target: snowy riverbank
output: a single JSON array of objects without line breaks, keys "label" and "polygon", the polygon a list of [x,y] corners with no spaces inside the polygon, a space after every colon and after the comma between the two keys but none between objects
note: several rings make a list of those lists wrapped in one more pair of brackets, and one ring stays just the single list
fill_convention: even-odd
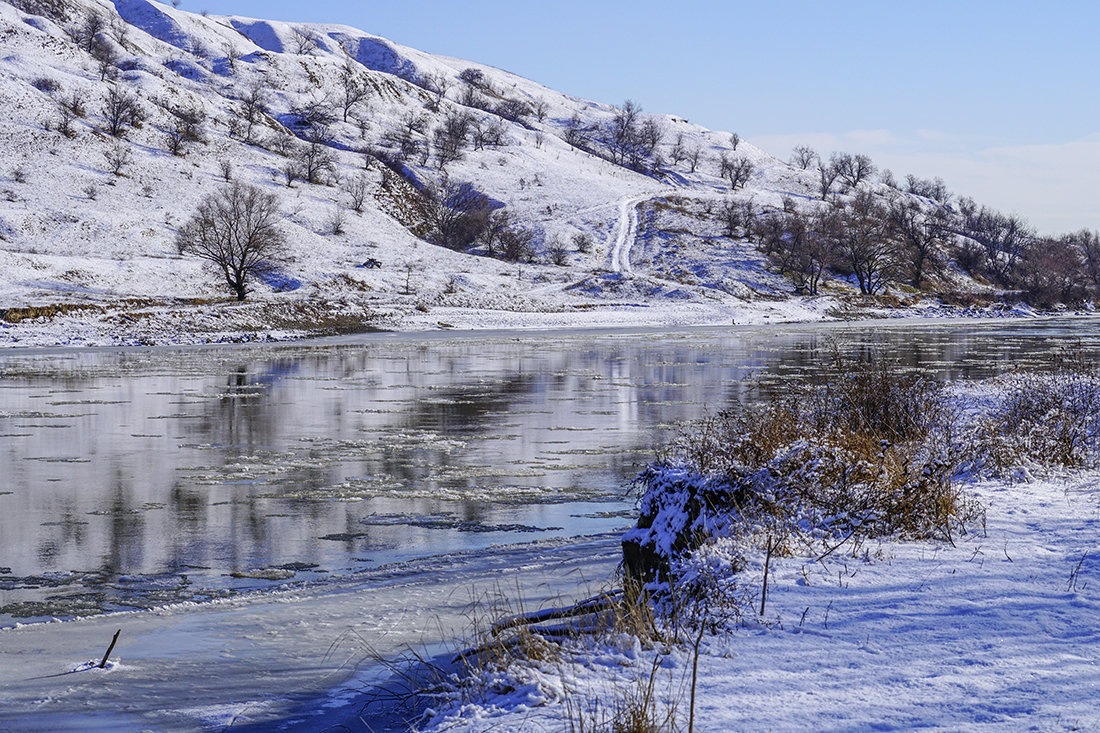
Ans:
[{"label": "snowy riverbank", "polygon": [[[951,543],[877,541],[865,545],[866,558],[832,557],[818,563],[808,554],[772,559],[767,614],[702,642],[695,730],[932,730],[1049,731],[1092,730],[1100,726],[1095,700],[1100,692],[1100,561],[1095,548],[1100,520],[1100,475],[1092,473],[1025,483],[983,482],[972,489],[986,507],[985,525]],[[661,704],[672,700],[680,720],[686,720],[692,654],[683,647],[612,645],[565,650],[560,660],[518,668],[485,699],[441,711],[428,731],[569,731],[567,709],[590,711],[595,704],[607,716],[624,689],[645,684],[655,657],[661,660],[655,687]],[[762,553],[745,572],[758,583],[763,571]]]}]

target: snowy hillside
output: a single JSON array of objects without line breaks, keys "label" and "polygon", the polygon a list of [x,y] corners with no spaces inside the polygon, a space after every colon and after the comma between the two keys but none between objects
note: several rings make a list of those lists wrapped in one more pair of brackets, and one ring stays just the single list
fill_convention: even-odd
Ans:
[{"label": "snowy hillside", "polygon": [[[298,25],[260,20],[196,15],[144,0],[40,2],[0,3],[0,84],[10,112],[0,124],[0,308],[55,306],[44,319],[0,330],[4,342],[163,340],[166,331],[186,340],[202,340],[204,331],[276,332],[315,327],[437,327],[440,321],[462,325],[684,322],[722,322],[759,308],[732,293],[631,262],[634,237],[654,247],[653,210],[638,219],[637,208],[672,191],[691,200],[722,199],[728,190],[711,158],[733,152],[729,134],[709,131],[674,117],[641,115],[661,132],[657,154],[668,162],[674,146],[702,153],[694,174],[686,161],[645,174],[565,143],[572,119],[588,130],[608,123],[617,110],[567,96],[491,67],[424,54],[344,26]],[[178,255],[174,235],[202,199],[226,184],[226,175],[277,194],[291,253],[281,279],[298,288],[281,294],[259,282],[248,305],[230,304],[225,286],[197,258]],[[533,263],[517,265],[428,243],[413,182],[438,186],[444,178],[473,185],[532,235]],[[735,152],[756,165],[751,182],[740,195],[776,205],[784,193],[808,191],[812,180],[747,143]],[[489,141],[468,145],[441,169],[428,138],[450,115],[467,114]],[[316,133],[309,116],[321,118],[325,151],[333,159],[310,182],[286,177],[287,159]],[[112,88],[134,97],[142,119],[111,136],[106,104]],[[746,269],[752,290],[783,291],[753,249],[720,266]],[[404,166],[407,176],[398,176],[379,161],[378,151]],[[360,212],[353,211],[354,188],[361,179],[366,190]],[[469,104],[499,111],[505,101],[514,107],[509,119]],[[413,127],[403,154],[398,132]],[[356,268],[372,257],[382,268]],[[250,98],[261,98],[248,122]],[[554,247],[559,265],[546,263]],[[801,318],[817,310],[794,309]]]},{"label": "snowy hillside", "polygon": [[[121,343],[283,338],[297,334],[399,328],[715,323],[822,318],[837,303],[831,298],[801,298],[744,233],[722,231],[720,212],[731,201],[750,202],[756,212],[780,210],[785,199],[812,206],[819,185],[817,171],[789,165],[728,133],[710,131],[679,118],[582,101],[489,66],[419,52],[346,26],[298,24],[193,14],[145,0],[21,0],[0,3],[0,91],[9,113],[0,122],[0,344]],[[237,303],[210,264],[178,251],[176,235],[206,197],[219,197],[231,181],[251,184],[276,196],[288,249],[277,270],[254,282],[248,302]],[[454,191],[473,191],[482,208],[476,237],[448,239],[436,223]],[[630,136],[614,138],[625,114]]]}]

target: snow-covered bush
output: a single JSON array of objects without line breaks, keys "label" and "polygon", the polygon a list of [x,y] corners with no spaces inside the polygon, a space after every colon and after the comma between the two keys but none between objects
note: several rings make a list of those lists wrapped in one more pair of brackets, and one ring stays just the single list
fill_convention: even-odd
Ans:
[{"label": "snow-covered bush", "polygon": [[800,388],[764,404],[733,409],[706,420],[687,435],[672,458],[649,466],[639,477],[644,490],[637,527],[624,537],[624,558],[628,574],[640,582],[668,581],[674,562],[718,537],[793,536],[827,540],[895,534],[916,538],[949,537],[978,511],[952,483],[962,455],[954,431],[956,413],[953,401],[940,384],[923,375],[901,372],[884,360],[848,361],[837,359],[837,376],[822,386]]},{"label": "snow-covered bush", "polygon": [[1009,474],[1021,468],[1029,470],[1047,467],[1075,468],[1096,465],[1100,456],[1100,372],[1094,366],[1078,363],[1063,363],[1053,373],[1022,373],[1009,375],[997,380],[994,402],[978,420],[976,444],[981,448],[976,465],[996,474]]}]

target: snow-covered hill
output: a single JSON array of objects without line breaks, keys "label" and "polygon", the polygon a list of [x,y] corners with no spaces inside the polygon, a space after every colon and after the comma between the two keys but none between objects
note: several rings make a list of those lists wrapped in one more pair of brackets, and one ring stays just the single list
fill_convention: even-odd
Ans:
[{"label": "snow-covered hill", "polygon": [[[724,237],[712,214],[726,199],[750,200],[759,208],[779,207],[785,196],[806,200],[814,196],[816,173],[792,167],[750,144],[672,116],[638,114],[634,124],[655,134],[642,160],[592,143],[622,111],[577,99],[492,67],[420,52],[349,27],[198,15],[146,0],[0,0],[0,95],[7,111],[0,126],[0,344],[121,343],[266,338],[377,327],[410,328],[701,323],[823,317],[832,300],[799,298],[751,243]],[[205,197],[218,194],[229,181],[243,181],[278,195],[290,258],[241,304],[201,260],[178,252],[175,235]],[[450,248],[432,244],[423,191],[469,183],[530,239],[531,254],[514,263],[486,256],[485,243]],[[733,193],[718,164],[722,157],[753,164],[749,181]],[[454,160],[442,160],[442,129],[466,119]],[[137,115],[111,115],[111,95],[132,98]],[[319,151],[320,161],[311,177],[304,158]]]}]

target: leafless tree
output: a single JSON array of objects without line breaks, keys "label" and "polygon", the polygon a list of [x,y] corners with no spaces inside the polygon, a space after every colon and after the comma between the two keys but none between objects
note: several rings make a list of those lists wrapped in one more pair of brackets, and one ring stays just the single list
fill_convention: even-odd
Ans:
[{"label": "leafless tree", "polygon": [[678,133],[670,152],[669,155],[670,160],[673,166],[677,166],[687,158],[687,152],[684,146],[684,138],[683,133]]},{"label": "leafless tree", "polygon": [[752,162],[745,157],[739,156],[731,158],[722,153],[719,159],[719,175],[729,181],[731,190],[736,190],[745,186],[751,177],[755,168]]},{"label": "leafless tree", "polygon": [[87,52],[92,53],[95,44],[100,35],[107,30],[107,22],[103,15],[96,11],[92,11],[86,15],[83,23],[70,33],[73,40]]},{"label": "leafless tree", "polygon": [[532,231],[514,224],[502,232],[500,238],[500,249],[502,258],[511,262],[519,262],[530,261],[534,255],[533,245],[534,235]]},{"label": "leafless tree", "polygon": [[367,99],[369,95],[369,87],[364,79],[359,75],[355,62],[349,57],[345,58],[340,70],[340,79],[342,92],[341,101],[344,123],[348,121],[349,114],[352,108]]},{"label": "leafless tree", "polygon": [[869,157],[862,154],[837,153],[832,156],[831,162],[841,178],[849,187],[854,188],[872,176],[876,169]]},{"label": "leafless tree", "polygon": [[121,137],[127,128],[140,125],[144,118],[144,112],[141,107],[136,96],[116,85],[111,85],[105,98],[101,110],[107,125],[107,130],[113,137]]},{"label": "leafless tree", "polygon": [[729,137],[730,144],[733,151],[736,151],[741,141],[740,137],[738,133],[732,133]]},{"label": "leafless tree", "polygon": [[446,180],[442,184],[428,192],[427,201],[428,218],[433,230],[431,238],[434,243],[458,250],[464,250],[476,241],[488,225],[493,206],[487,197],[475,189],[470,183]]},{"label": "leafless tree", "polygon": [[368,183],[365,175],[361,174],[354,178],[349,178],[344,181],[342,187],[344,191],[348,196],[350,208],[357,213],[361,213],[364,205],[368,188]]},{"label": "leafless tree", "polygon": [[104,152],[105,159],[112,173],[116,176],[122,176],[123,169],[132,162],[133,158],[131,150],[127,145],[116,141]]},{"label": "leafless tree", "polygon": [[887,216],[885,209],[870,192],[862,190],[848,203],[839,207],[841,227],[837,244],[838,265],[855,275],[861,292],[866,295],[874,295],[895,273],[897,260],[895,244],[888,234],[886,226]]},{"label": "leafless tree", "polygon": [[569,260],[569,253],[565,246],[559,241],[554,239],[547,251],[547,256],[551,264],[558,266],[564,266],[568,264]]},{"label": "leafless tree", "polygon": [[442,169],[448,164],[461,159],[463,150],[467,142],[472,128],[473,116],[467,112],[454,112],[445,117],[441,126],[434,131],[433,138],[438,167]]},{"label": "leafless tree", "polygon": [[1084,299],[1087,292],[1087,279],[1084,273],[1085,265],[1081,250],[1070,242],[1066,237],[1056,238],[1033,238],[1027,243],[1019,264],[1018,280],[1033,305],[1048,307],[1060,303],[1074,303]]},{"label": "leafless tree", "polygon": [[249,291],[249,281],[285,255],[285,238],[279,226],[279,203],[276,196],[250,184],[235,182],[203,198],[192,217],[180,229],[175,240],[180,254],[192,254],[213,264],[239,301],[244,301]]},{"label": "leafless tree", "polygon": [[1013,287],[1016,268],[1028,242],[1035,237],[1035,233],[1027,223],[1016,215],[1004,215],[983,206],[979,208],[970,198],[963,198],[958,205],[959,214],[956,232],[977,244],[983,256],[982,263],[985,273],[996,284],[1006,287]]},{"label": "leafless tree", "polygon": [[827,163],[819,158],[817,162],[817,167],[819,178],[819,194],[822,201],[826,200],[831,192],[834,185],[839,175],[839,171],[835,165],[831,161]]},{"label": "leafless tree", "polygon": [[295,161],[302,177],[307,181],[314,184],[323,183],[325,174],[332,175],[335,171],[335,157],[330,146],[332,139],[326,128],[319,127],[311,129],[306,139],[307,144],[303,146],[298,146]]},{"label": "leafless tree", "polygon": [[531,107],[526,103],[521,100],[509,98],[499,103],[494,109],[495,114],[505,119],[522,125],[531,113]]},{"label": "leafless tree", "polygon": [[438,110],[446,96],[448,90],[450,89],[452,80],[444,71],[424,74],[421,78],[421,86],[426,90],[434,95],[433,104],[434,109]]},{"label": "leafless tree", "polygon": [[226,41],[223,45],[223,49],[226,57],[226,61],[231,71],[236,72],[236,64],[242,56],[241,51],[232,43]]},{"label": "leafless tree", "polygon": [[222,159],[218,160],[219,169],[224,181],[228,184],[231,180],[232,176],[232,163],[227,159]]},{"label": "leafless tree", "polygon": [[930,270],[936,272],[942,268],[951,236],[949,215],[945,209],[938,207],[929,209],[908,197],[896,196],[888,205],[888,233],[896,242],[899,269],[904,273],[912,287],[920,288]]},{"label": "leafless tree", "polygon": [[836,248],[842,224],[836,211],[831,207],[819,213],[809,214],[800,213],[791,204],[783,211],[756,218],[753,223],[753,234],[770,260],[784,274],[791,278],[797,290],[807,295],[813,296],[818,294],[821,281],[836,256]]},{"label": "leafless tree", "polygon": [[240,100],[242,107],[242,112],[241,116],[245,122],[243,137],[244,142],[252,142],[255,126],[267,112],[267,98],[266,85],[259,81],[251,83],[241,96]]},{"label": "leafless tree", "polygon": [[808,170],[818,159],[817,153],[810,147],[803,145],[799,145],[794,148],[792,154],[791,163],[803,170]]},{"label": "leafless tree", "polygon": [[909,193],[931,199],[942,204],[946,204],[950,201],[951,196],[944,182],[941,178],[937,177],[933,179],[922,179],[910,174],[906,176],[906,191]]},{"label": "leafless tree", "polygon": [[543,123],[548,115],[549,109],[549,104],[545,99],[539,98],[533,102],[532,109],[533,113],[539,123]]},{"label": "leafless tree", "polygon": [[733,239],[741,236],[751,231],[754,218],[754,207],[751,201],[728,200],[720,207],[719,216],[725,228],[725,236]]},{"label": "leafless tree", "polygon": [[186,144],[186,139],[180,126],[176,125],[166,131],[164,138],[164,142],[166,149],[174,155],[179,156],[185,154]]},{"label": "leafless tree", "polygon": [[344,211],[339,205],[334,205],[330,210],[326,222],[327,231],[333,235],[338,235],[344,233],[344,227],[346,220]]},{"label": "leafless tree", "polygon": [[96,36],[91,43],[90,53],[96,62],[101,81],[117,78],[119,58],[111,42],[105,36]]},{"label": "leafless tree", "polygon": [[563,138],[566,143],[573,146],[577,146],[581,141],[585,128],[578,113],[574,113],[566,123]]},{"label": "leafless tree", "polygon": [[1063,238],[1069,245],[1078,249],[1085,272],[1094,291],[1100,294],[1100,235],[1095,231],[1085,229],[1066,235]]},{"label": "leafless tree", "polygon": [[481,150],[487,147],[499,147],[505,144],[506,132],[503,120],[488,120],[472,119],[470,137],[475,150]]},{"label": "leafless tree", "polygon": [[686,153],[686,159],[690,164],[690,172],[692,173],[696,172],[697,167],[700,161],[702,152],[700,147],[697,146]]},{"label": "leafless tree", "polygon": [[572,239],[574,246],[579,253],[586,254],[590,253],[593,248],[593,238],[588,232],[578,232]]},{"label": "leafless tree", "polygon": [[294,53],[301,55],[312,55],[320,48],[320,39],[314,30],[306,28],[296,28],[293,29]]},{"label": "leafless tree", "polygon": [[471,86],[479,87],[483,87],[487,85],[487,81],[482,71],[472,67],[468,67],[460,72],[459,79]]}]

